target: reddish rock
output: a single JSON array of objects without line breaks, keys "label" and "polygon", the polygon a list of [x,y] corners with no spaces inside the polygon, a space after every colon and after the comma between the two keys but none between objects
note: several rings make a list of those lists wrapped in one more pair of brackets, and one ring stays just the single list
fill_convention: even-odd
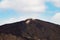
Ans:
[{"label": "reddish rock", "polygon": [[28,20],[24,20],[19,22],[8,24],[7,24],[0,26],[0,40],[60,40],[60,25],[55,24],[48,22],[36,19],[26,19]]}]

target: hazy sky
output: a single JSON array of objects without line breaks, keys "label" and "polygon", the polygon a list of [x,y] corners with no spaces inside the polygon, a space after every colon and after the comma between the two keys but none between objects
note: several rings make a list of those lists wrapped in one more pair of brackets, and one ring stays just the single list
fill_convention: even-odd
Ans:
[{"label": "hazy sky", "polygon": [[0,25],[7,24],[5,23],[10,23],[18,21],[24,20],[28,18],[40,19],[46,21],[52,22],[58,24],[60,24],[60,0],[0,0]]}]

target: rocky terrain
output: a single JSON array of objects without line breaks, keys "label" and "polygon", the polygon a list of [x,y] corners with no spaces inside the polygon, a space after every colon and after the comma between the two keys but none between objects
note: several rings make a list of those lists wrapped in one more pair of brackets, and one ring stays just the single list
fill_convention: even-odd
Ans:
[{"label": "rocky terrain", "polygon": [[60,25],[55,24],[48,22],[37,19],[25,19],[27,20],[22,20],[22,21],[9,24],[7,24],[0,26],[0,40],[60,40]]}]

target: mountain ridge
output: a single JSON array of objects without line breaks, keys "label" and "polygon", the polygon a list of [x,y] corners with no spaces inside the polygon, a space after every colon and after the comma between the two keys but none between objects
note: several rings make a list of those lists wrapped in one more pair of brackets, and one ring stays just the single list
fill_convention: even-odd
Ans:
[{"label": "mountain ridge", "polygon": [[[22,21],[9,24],[7,24],[0,26],[0,35],[3,34],[4,34],[3,36],[5,37],[4,35],[5,35],[9,34],[8,35],[10,34],[13,35],[17,37],[21,37],[20,38],[19,40],[60,40],[60,25],[55,24],[48,22],[43,21],[38,19],[27,19]],[[5,40],[7,40],[6,38]],[[9,39],[8,38],[8,40],[9,40]],[[3,39],[4,39],[4,38],[3,38]]]}]

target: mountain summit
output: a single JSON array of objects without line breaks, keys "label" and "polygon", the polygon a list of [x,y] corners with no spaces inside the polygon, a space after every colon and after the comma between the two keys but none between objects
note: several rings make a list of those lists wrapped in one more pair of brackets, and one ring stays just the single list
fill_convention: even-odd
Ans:
[{"label": "mountain summit", "polygon": [[60,40],[60,25],[55,24],[48,22],[37,19],[27,19],[22,21],[9,24],[7,24],[0,26],[0,40]]}]

